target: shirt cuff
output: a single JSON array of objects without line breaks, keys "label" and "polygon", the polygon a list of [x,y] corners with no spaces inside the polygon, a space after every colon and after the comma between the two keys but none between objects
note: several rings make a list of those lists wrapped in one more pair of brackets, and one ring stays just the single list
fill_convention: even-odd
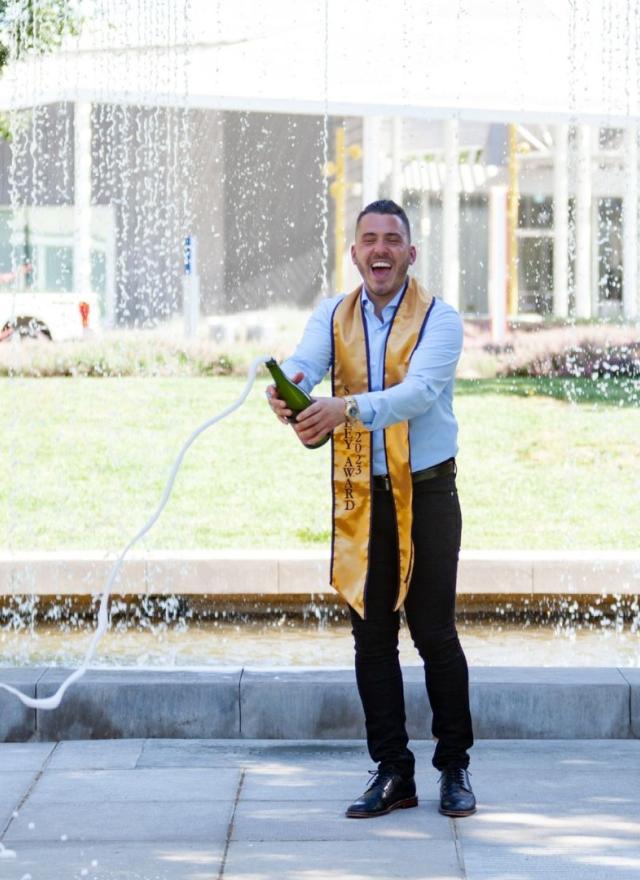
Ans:
[{"label": "shirt cuff", "polygon": [[365,427],[369,427],[373,422],[375,415],[375,411],[368,398],[368,394],[364,393],[353,396],[358,406],[361,421]]}]

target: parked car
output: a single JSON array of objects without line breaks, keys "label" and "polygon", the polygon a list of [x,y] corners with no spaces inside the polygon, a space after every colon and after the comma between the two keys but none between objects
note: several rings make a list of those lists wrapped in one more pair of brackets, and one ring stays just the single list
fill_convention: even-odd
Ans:
[{"label": "parked car", "polygon": [[16,332],[22,336],[34,338],[47,338],[57,341],[81,338],[88,331],[97,329],[98,321],[98,306],[96,294],[91,292],[81,295],[72,292],[58,291],[51,292],[31,291],[0,291],[0,340],[9,338]]}]

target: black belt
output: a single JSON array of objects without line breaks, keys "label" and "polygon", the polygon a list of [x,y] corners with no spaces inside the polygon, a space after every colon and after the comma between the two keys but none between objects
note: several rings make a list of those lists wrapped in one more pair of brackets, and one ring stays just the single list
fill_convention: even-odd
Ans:
[{"label": "black belt", "polygon": [[[414,484],[437,477],[447,475],[453,473],[455,474],[457,470],[455,459],[451,458],[437,465],[421,470],[412,473],[412,481]],[[391,482],[388,475],[373,475],[373,489],[377,491],[391,491]]]}]

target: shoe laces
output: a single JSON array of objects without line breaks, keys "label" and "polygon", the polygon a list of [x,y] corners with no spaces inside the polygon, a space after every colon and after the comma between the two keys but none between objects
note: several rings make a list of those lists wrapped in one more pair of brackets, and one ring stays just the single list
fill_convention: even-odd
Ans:
[{"label": "shoe laces", "polygon": [[444,780],[449,783],[455,783],[466,790],[470,790],[467,781],[466,775],[471,776],[471,773],[465,768],[457,766],[453,766],[444,769],[438,781],[441,782]]},{"label": "shoe laces", "polygon": [[367,791],[377,784],[382,783],[386,780],[385,779],[393,775],[390,771],[384,771],[379,769],[367,771],[369,775],[369,779],[367,787]]}]

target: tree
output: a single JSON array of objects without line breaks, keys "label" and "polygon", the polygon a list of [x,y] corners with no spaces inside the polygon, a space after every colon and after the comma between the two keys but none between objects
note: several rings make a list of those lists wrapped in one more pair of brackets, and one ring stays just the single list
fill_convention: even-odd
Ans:
[{"label": "tree", "polygon": [[78,34],[80,26],[79,2],[71,0],[0,0],[0,73],[8,61],[11,54],[18,60],[31,52],[43,54],[60,46],[65,36]]},{"label": "tree", "polygon": [[[0,75],[11,57],[18,59],[24,58],[28,53],[43,54],[59,47],[66,35],[78,35],[81,22],[79,8],[80,0],[4,0],[0,0]],[[11,138],[7,117],[0,112],[0,137]]]}]

